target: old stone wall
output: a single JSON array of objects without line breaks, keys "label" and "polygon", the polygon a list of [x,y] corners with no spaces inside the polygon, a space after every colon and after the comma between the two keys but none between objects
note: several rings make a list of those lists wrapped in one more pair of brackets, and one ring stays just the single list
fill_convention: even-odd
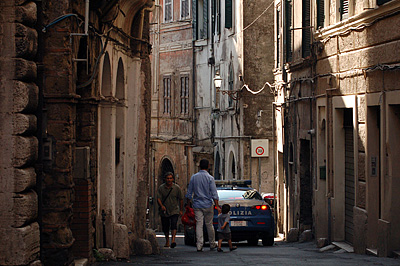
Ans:
[{"label": "old stone wall", "polygon": [[[74,185],[73,178],[73,166],[75,142],[76,96],[73,84],[72,51],[69,43],[75,20],[65,19],[58,23],[51,25],[43,35],[43,85],[44,107],[47,111],[45,124],[47,124],[45,138],[50,142],[51,150],[47,166],[44,170],[42,189],[43,199],[41,207],[43,215],[42,227],[43,259],[45,264],[69,264],[73,263],[72,246],[74,239],[71,229],[72,209],[74,195],[73,190]],[[43,11],[43,24],[48,25],[55,19],[65,14],[72,13],[70,1],[65,0],[61,1],[44,1],[40,4]]]},{"label": "old stone wall", "polygon": [[[388,163],[390,156],[379,155],[379,150],[386,155],[388,147],[382,141],[387,143],[393,140],[386,132],[390,132],[388,125],[397,124],[397,120],[390,116],[390,110],[385,106],[387,101],[391,101],[394,107],[399,105],[398,79],[400,58],[397,52],[400,39],[399,31],[390,31],[384,30],[399,24],[399,5],[394,0],[373,10],[365,11],[357,16],[349,18],[348,26],[333,28],[327,39],[323,30],[318,38],[322,43],[316,65],[317,75],[331,75],[326,78],[319,78],[317,84],[317,94],[326,93],[327,97],[327,108],[332,108],[328,113],[328,147],[333,147],[328,149],[328,186],[328,194],[333,193],[338,202],[332,204],[333,214],[340,225],[333,230],[332,239],[342,239],[347,231],[340,226],[345,220],[341,205],[344,200],[341,177],[337,172],[338,159],[334,154],[341,147],[336,136],[340,134],[334,120],[338,118],[337,111],[341,108],[351,108],[354,114],[354,184],[355,198],[353,210],[354,236],[354,247],[356,253],[365,253],[367,248],[376,249],[379,256],[390,256],[392,250],[399,248],[398,236],[398,228],[391,228],[390,224],[395,224],[396,215],[389,211],[391,203],[389,199],[394,198],[391,194],[387,194],[379,199],[379,190],[383,191],[385,184],[391,183],[390,187],[396,189],[397,185],[392,183],[392,177],[385,174],[393,167]],[[327,225],[321,224],[321,219],[317,219],[317,230]],[[389,230],[393,236],[386,237]],[[357,26],[361,30],[352,30]],[[342,34],[344,30],[348,30],[346,34]],[[321,206],[326,203],[316,203]],[[391,96],[387,97],[389,90]]]},{"label": "old stone wall", "polygon": [[240,160],[243,161],[243,178],[252,179],[252,185],[263,192],[273,192],[273,166],[272,139],[273,135],[272,104],[274,97],[269,86],[265,83],[273,84],[274,77],[272,71],[274,64],[274,10],[268,1],[243,0],[243,35],[243,75],[244,83],[247,84],[252,91],[258,91],[264,86],[264,90],[258,94],[252,94],[243,88],[241,101],[243,114],[243,135],[258,139],[269,139],[270,151],[270,156],[261,158],[261,174],[259,167],[259,162],[258,158],[252,158],[250,152],[250,142],[248,138],[242,142],[243,156]]},{"label": "old stone wall", "polygon": [[39,260],[40,246],[40,236],[37,218],[38,214],[38,196],[36,192],[36,175],[34,167],[38,154],[38,141],[36,137],[37,121],[36,113],[38,105],[38,87],[35,83],[37,75],[37,67],[34,61],[37,52],[38,40],[38,35],[35,29],[36,17],[36,5],[33,1],[7,0],[0,3],[0,62],[0,149],[3,153],[0,157],[0,238],[4,240],[0,244],[0,265],[26,265]]}]

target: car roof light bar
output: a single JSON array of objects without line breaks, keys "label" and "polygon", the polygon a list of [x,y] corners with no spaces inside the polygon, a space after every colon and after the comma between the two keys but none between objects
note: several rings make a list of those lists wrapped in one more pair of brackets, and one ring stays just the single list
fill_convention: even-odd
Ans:
[{"label": "car roof light bar", "polygon": [[250,187],[251,185],[251,180],[215,180],[216,187],[217,186],[228,186],[226,185],[237,186]]}]

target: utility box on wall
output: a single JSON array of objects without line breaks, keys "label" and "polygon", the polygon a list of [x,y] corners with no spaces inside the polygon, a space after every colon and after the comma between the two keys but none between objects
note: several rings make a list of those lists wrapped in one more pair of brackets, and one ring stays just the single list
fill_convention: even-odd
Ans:
[{"label": "utility box on wall", "polygon": [[269,140],[267,139],[254,139],[252,140],[251,141],[251,156],[254,157],[269,157]]}]

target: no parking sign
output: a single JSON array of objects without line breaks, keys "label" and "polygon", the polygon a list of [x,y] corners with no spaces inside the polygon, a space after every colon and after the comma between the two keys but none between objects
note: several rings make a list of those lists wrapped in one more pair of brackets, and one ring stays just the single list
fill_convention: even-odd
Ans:
[{"label": "no parking sign", "polygon": [[251,156],[254,157],[269,157],[269,140],[267,139],[258,139],[256,140],[251,140]]}]

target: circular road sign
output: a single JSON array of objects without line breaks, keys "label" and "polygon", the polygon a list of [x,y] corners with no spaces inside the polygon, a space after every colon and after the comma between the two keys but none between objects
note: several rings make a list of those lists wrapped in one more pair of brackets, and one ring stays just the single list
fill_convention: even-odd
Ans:
[{"label": "circular road sign", "polygon": [[264,154],[264,148],[260,146],[259,145],[256,149],[256,150],[257,155],[261,155],[260,156]]}]

